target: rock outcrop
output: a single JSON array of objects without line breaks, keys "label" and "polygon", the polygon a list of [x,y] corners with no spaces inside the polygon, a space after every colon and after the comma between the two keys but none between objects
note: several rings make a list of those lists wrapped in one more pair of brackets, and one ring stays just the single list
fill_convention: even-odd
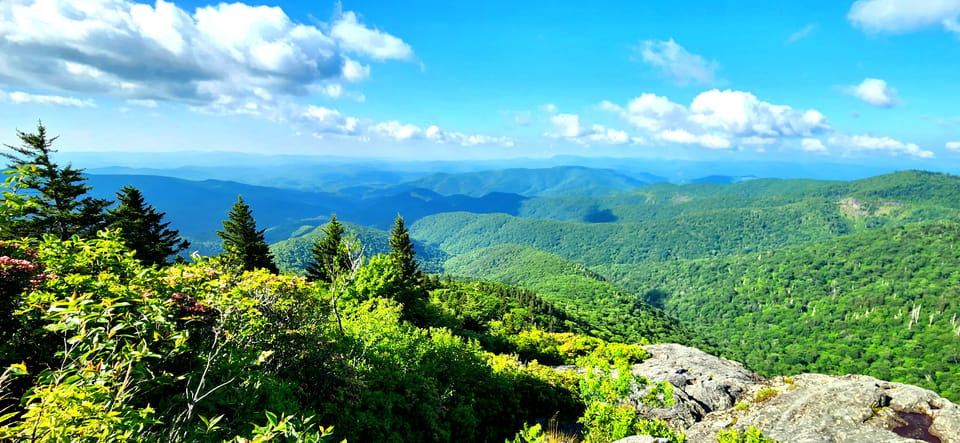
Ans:
[{"label": "rock outcrop", "polygon": [[639,407],[645,415],[665,420],[675,429],[684,429],[703,419],[708,413],[732,407],[745,390],[761,381],[761,377],[745,368],[740,363],[716,357],[695,348],[674,344],[658,344],[644,347],[652,356],[640,364],[633,366],[633,374],[642,376],[653,382],[668,381],[674,386],[674,395],[675,405],[667,408],[652,408],[641,405]]},{"label": "rock outcrop", "polygon": [[884,381],[861,375],[833,376],[810,374],[765,380],[734,362],[712,356],[696,349],[674,344],[646,346],[653,357],[634,367],[633,372],[654,382],[667,381],[673,385],[676,404],[668,408],[639,407],[646,416],[664,419],[674,428],[686,432],[689,442],[712,442],[721,430],[733,428],[741,431],[753,426],[763,431],[765,436],[787,443],[840,442],[918,442],[960,443],[960,407],[928,390],[909,385]]}]

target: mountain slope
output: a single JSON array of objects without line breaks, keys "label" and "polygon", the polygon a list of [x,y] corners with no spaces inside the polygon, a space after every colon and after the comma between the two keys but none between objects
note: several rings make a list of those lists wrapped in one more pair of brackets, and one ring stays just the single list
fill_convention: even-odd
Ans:
[{"label": "mountain slope", "polygon": [[745,362],[749,366],[765,374],[806,372],[859,373],[928,387],[951,399],[960,398],[960,231],[960,222],[945,221],[922,223],[865,232],[828,241],[750,255],[635,266],[602,266],[597,270],[632,289],[646,294],[646,299],[688,323],[700,326],[696,330],[721,347],[727,355]]},{"label": "mountain slope", "polygon": [[582,265],[538,250],[517,245],[499,245],[481,249],[449,259],[444,265],[445,271],[450,275],[496,281],[529,289],[536,292],[545,300],[556,303],[570,314],[591,324],[596,328],[591,334],[607,339],[632,342],[644,339],[654,342],[669,340],[688,342],[691,337],[675,321],[641,300],[638,296],[627,293],[608,282]]},{"label": "mountain slope", "polygon": [[449,253],[457,254],[492,245],[513,243],[533,247],[591,266],[615,263],[633,263],[698,258],[766,250],[827,239],[859,231],[920,221],[954,218],[960,213],[960,177],[911,171],[845,183],[804,180],[753,180],[733,185],[711,184],[674,185],[654,184],[633,192],[603,197],[571,197],[525,200],[521,204],[519,215],[542,217],[535,219],[496,214],[445,213],[423,218],[411,227],[414,237],[436,244]]},{"label": "mountain slope", "polygon": [[665,179],[647,174],[628,175],[608,169],[599,169],[574,166],[559,166],[554,168],[534,169],[517,168],[455,174],[438,173],[426,176],[403,185],[412,187],[429,189],[444,195],[453,195],[460,194],[478,197],[494,192],[514,193],[526,196],[586,195],[602,195],[636,188]]}]

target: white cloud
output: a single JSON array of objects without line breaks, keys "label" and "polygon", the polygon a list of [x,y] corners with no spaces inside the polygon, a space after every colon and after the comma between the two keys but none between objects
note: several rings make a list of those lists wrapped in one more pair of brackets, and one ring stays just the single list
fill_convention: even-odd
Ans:
[{"label": "white cloud", "polygon": [[731,147],[733,138],[740,137],[743,144],[767,144],[780,137],[802,137],[829,131],[830,127],[823,115],[815,110],[799,111],[785,105],[777,105],[762,101],[748,92],[712,89],[697,95],[689,107],[671,101],[667,98],[647,93],[632,100],[624,107],[605,100],[599,105],[600,109],[616,114],[634,126],[650,133],[659,139],[676,143],[695,144],[714,149]]},{"label": "white cloud", "polygon": [[348,11],[342,14],[334,23],[331,30],[331,34],[345,50],[361,54],[380,60],[394,59],[407,60],[413,58],[413,52],[411,47],[400,39],[377,29],[371,29],[360,23],[355,13]]},{"label": "white cloud", "polygon": [[872,78],[866,78],[859,85],[846,87],[844,91],[875,107],[891,107],[897,104],[896,90],[889,87],[884,80]]},{"label": "white cloud", "polygon": [[950,141],[945,144],[946,149],[956,151],[960,151],[960,141]]},{"label": "white cloud", "polygon": [[801,142],[801,147],[803,151],[812,152],[826,152],[827,150],[826,146],[822,142],[821,140],[814,138],[804,138]]},{"label": "white cloud", "polygon": [[83,100],[71,97],[67,97],[51,95],[40,95],[27,93],[18,91],[10,92],[0,91],[0,102],[7,101],[17,104],[34,104],[53,105],[71,107],[96,107],[95,103],[91,100]]},{"label": "white cloud", "polygon": [[776,138],[768,137],[752,136],[740,138],[740,143],[744,145],[755,146],[762,146],[775,144],[778,140]]},{"label": "white cloud", "polygon": [[311,105],[304,109],[301,115],[303,121],[308,122],[315,134],[325,134],[356,135],[360,133],[359,120],[356,118],[343,116],[339,111]]},{"label": "white cloud", "polygon": [[848,13],[847,17],[850,22],[868,32],[875,33],[905,33],[935,26],[942,26],[947,30],[953,32],[960,32],[960,28],[957,24],[957,19],[960,14],[960,0],[858,0],[852,6]]},{"label": "white cloud", "polygon": [[549,137],[565,139],[577,143],[587,145],[592,143],[599,144],[624,144],[634,142],[640,142],[642,139],[633,139],[624,131],[608,128],[598,124],[594,124],[588,127],[582,126],[580,122],[580,117],[575,114],[557,114],[550,117],[550,122],[558,132],[549,132],[545,135]]},{"label": "white cloud", "polygon": [[708,61],[701,56],[689,52],[670,38],[666,41],[644,41],[638,49],[644,62],[658,69],[673,82],[679,85],[693,84],[712,84],[716,82],[715,73],[720,65],[714,61]]},{"label": "white cloud", "polygon": [[558,107],[554,104],[547,104],[542,107],[544,111],[550,114],[554,114],[558,112]]},{"label": "white cloud", "polygon": [[845,149],[849,152],[884,152],[893,155],[905,154],[917,158],[929,159],[934,157],[934,152],[921,149],[918,145],[911,143],[907,143],[888,137],[877,137],[865,135],[856,135],[852,136],[844,135],[837,135],[828,138],[827,143],[833,146],[837,146]]},{"label": "white cloud", "polygon": [[806,25],[801,29],[791,34],[788,38],[786,42],[787,44],[791,44],[806,38],[813,33],[817,29],[817,25],[813,23]]},{"label": "white cloud", "polygon": [[582,135],[578,115],[570,114],[559,114],[551,116],[550,121],[555,127],[559,129],[558,137],[578,137]]},{"label": "white cloud", "polygon": [[343,78],[350,82],[358,82],[369,78],[370,74],[370,67],[350,59],[346,59],[343,69]]},{"label": "white cloud", "polygon": [[454,144],[463,146],[486,145],[497,145],[509,147],[514,145],[514,140],[508,137],[492,136],[477,134],[468,134],[457,132],[441,130],[437,125],[430,125],[424,130],[417,126],[393,120],[379,123],[372,125],[368,128],[369,132],[379,137],[401,142],[411,140],[427,140],[442,144]]},{"label": "white cloud", "polygon": [[403,58],[413,53],[407,44],[383,31],[367,28],[349,11],[339,15],[331,28],[339,37],[326,34],[323,27],[294,22],[281,8],[230,3],[199,7],[191,14],[170,2],[158,0],[152,5],[125,0],[5,0],[0,3],[0,77],[7,84],[137,100],[175,101],[204,112],[254,114],[277,119],[277,113],[265,112],[291,101],[292,97],[320,93],[330,96],[348,95],[339,87],[340,81],[357,82],[369,77],[369,67],[342,55],[345,50],[380,59]]},{"label": "white cloud", "polygon": [[410,124],[404,124],[398,121],[394,120],[379,123],[369,127],[370,131],[385,138],[401,141],[422,137],[423,131],[417,126]]}]

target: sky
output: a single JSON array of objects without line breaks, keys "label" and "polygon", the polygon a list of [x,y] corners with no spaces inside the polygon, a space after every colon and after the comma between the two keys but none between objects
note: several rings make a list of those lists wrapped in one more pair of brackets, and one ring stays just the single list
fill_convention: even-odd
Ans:
[{"label": "sky", "polygon": [[39,120],[60,138],[55,146],[62,151],[212,151],[417,159],[479,159],[568,155],[730,161],[842,162],[960,172],[960,0],[665,1],[517,1],[453,2],[440,0],[240,3],[189,1],[142,3],[126,0],[3,0],[0,4],[0,142],[17,144],[16,130],[34,131]]}]

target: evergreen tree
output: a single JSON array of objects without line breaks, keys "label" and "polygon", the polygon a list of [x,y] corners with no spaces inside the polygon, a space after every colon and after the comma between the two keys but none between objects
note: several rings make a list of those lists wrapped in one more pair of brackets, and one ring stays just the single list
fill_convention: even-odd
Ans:
[{"label": "evergreen tree", "polygon": [[94,198],[85,195],[90,187],[83,184],[82,170],[76,169],[69,165],[60,168],[49,156],[57,151],[51,146],[59,137],[49,137],[42,123],[38,123],[37,133],[17,132],[22,146],[3,145],[10,151],[0,154],[12,162],[7,167],[11,169],[23,168],[25,173],[20,185],[33,192],[30,197],[34,204],[24,207],[23,214],[10,222],[3,235],[7,237],[31,236],[38,237],[44,234],[52,234],[62,239],[67,239],[73,235],[90,238],[94,236],[97,231],[106,227],[105,210],[111,203],[107,200]]},{"label": "evergreen tree", "polygon": [[178,231],[169,229],[170,222],[162,222],[165,213],[156,211],[151,205],[146,203],[140,190],[131,186],[125,186],[117,194],[118,206],[108,211],[107,217],[111,228],[119,228],[125,244],[135,251],[135,257],[148,265],[166,265],[168,257],[189,247],[189,243],[181,238]]},{"label": "evergreen tree", "polygon": [[242,196],[238,196],[238,200],[231,209],[228,215],[228,219],[223,221],[224,229],[216,232],[222,241],[224,253],[228,260],[235,262],[245,271],[264,268],[273,273],[278,273],[272,254],[264,238],[264,230],[258,230],[250,207],[244,203]]},{"label": "evergreen tree", "polygon": [[311,253],[311,262],[306,266],[307,278],[313,281],[320,281],[329,283],[333,281],[334,276],[350,268],[350,261],[349,252],[344,240],[344,229],[337,219],[335,214],[331,214],[331,221],[324,227],[324,235],[316,239],[313,245]]},{"label": "evergreen tree", "polygon": [[398,214],[389,240],[389,244],[391,249],[390,256],[395,262],[402,276],[406,280],[411,281],[418,276],[418,265],[415,258],[414,246],[410,239],[409,233],[405,225],[403,217]]}]

